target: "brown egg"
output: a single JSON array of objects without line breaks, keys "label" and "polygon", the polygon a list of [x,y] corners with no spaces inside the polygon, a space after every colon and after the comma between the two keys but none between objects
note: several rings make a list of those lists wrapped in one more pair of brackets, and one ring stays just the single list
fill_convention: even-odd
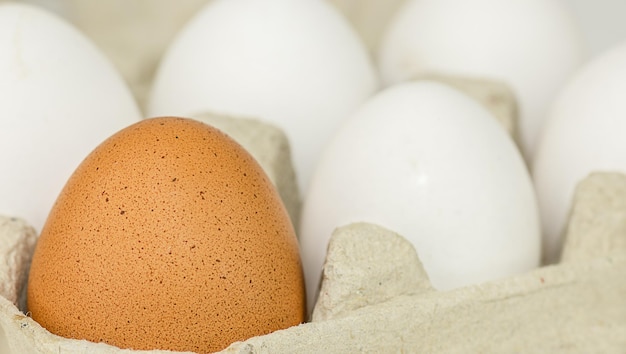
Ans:
[{"label": "brown egg", "polygon": [[28,308],[34,319],[51,332],[66,337],[107,343],[124,348],[209,352],[222,349],[233,342],[296,325],[304,321],[305,311],[304,285],[297,241],[288,216],[274,188],[255,160],[238,144],[216,129],[194,120],[179,118],[156,118],[142,121],[119,132],[104,142],[81,163],[59,196],[44,227],[33,257],[28,287]]}]

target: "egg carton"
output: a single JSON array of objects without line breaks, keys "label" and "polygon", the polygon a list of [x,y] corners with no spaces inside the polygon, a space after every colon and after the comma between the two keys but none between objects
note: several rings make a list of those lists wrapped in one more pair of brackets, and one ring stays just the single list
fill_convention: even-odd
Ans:
[{"label": "egg carton", "polygon": [[[579,352],[622,352],[626,345],[626,266],[626,176],[598,172],[579,184],[573,206],[561,264],[541,268],[523,275],[445,292],[433,290],[414,247],[401,236],[378,226],[364,223],[350,225],[337,229],[330,240],[319,298],[314,309],[311,322],[232,344],[224,353],[360,352],[543,352],[566,351]],[[0,216],[0,324],[6,335],[0,342],[11,348],[13,353],[164,353],[168,351],[135,351],[82,340],[67,339],[51,334],[28,316],[24,293],[30,260],[37,236],[35,230],[20,219]],[[300,205],[287,139],[279,129],[252,119],[231,118],[210,114],[202,114],[195,117],[221,129],[239,141],[260,163],[276,186],[295,224]],[[429,74],[425,79],[445,82],[482,102],[503,124],[515,137],[515,104],[509,90],[501,84]]]},{"label": "egg carton", "polygon": [[[523,275],[444,292],[433,290],[412,245],[403,237],[376,225],[361,223],[338,228],[330,240],[319,299],[315,307],[311,322],[232,344],[222,353],[275,353],[414,352],[592,352],[623,352],[626,344],[626,176],[614,173],[594,173],[577,187],[561,263],[541,268]],[[20,301],[36,236],[34,229],[19,219],[2,217],[0,221],[0,285],[0,322],[12,353],[167,353],[167,351],[136,351],[121,349],[105,344],[64,338],[51,334],[19,309],[24,307]]]}]

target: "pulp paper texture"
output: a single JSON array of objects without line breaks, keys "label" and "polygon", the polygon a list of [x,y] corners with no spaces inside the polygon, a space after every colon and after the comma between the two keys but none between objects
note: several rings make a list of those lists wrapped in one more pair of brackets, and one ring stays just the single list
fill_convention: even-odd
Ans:
[{"label": "pulp paper texture", "polygon": [[402,295],[415,295],[423,292],[434,291],[412,245],[404,238],[379,226],[365,223],[356,223],[335,229],[329,245],[329,249],[324,268],[321,290],[312,315],[312,322],[318,322],[348,316],[356,309],[384,302]]},{"label": "pulp paper texture", "polygon": [[28,272],[32,253],[37,237],[35,230],[23,220],[13,217],[0,217],[0,295],[24,309],[24,301],[23,292],[25,289],[24,285],[27,279]]},{"label": "pulp paper texture", "polygon": [[[8,306],[16,313],[21,313],[18,306],[23,310],[25,307],[25,298],[24,294],[31,257],[37,237],[35,230],[24,221],[14,217],[8,217],[0,216],[0,303],[4,302]],[[3,320],[10,319],[11,316],[4,312],[0,312],[0,354],[6,354],[10,353],[8,339],[4,329]],[[11,335],[11,331],[7,334]]]},{"label": "pulp paper texture", "polygon": [[3,329],[0,326],[0,354],[9,354],[11,353],[7,342],[6,336]]},{"label": "pulp paper texture", "polygon": [[570,215],[561,262],[577,262],[613,254],[626,254],[626,176],[620,173],[608,173],[593,173],[578,184],[575,194],[575,200]]}]

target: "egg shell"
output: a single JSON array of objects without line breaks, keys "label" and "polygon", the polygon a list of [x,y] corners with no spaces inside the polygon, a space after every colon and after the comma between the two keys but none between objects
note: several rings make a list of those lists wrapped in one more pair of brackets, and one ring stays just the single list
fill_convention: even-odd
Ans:
[{"label": "egg shell", "polygon": [[558,0],[469,0],[465,1],[449,0],[410,0],[400,9],[386,31],[378,51],[378,61],[382,80],[387,85],[410,79],[417,75],[432,72],[450,75],[468,76],[502,81],[511,87],[519,100],[520,118],[520,139],[523,152],[528,161],[532,160],[540,131],[551,102],[561,87],[586,58],[586,51],[583,36],[576,20],[565,2]]},{"label": "egg shell", "polygon": [[343,120],[378,88],[378,78],[368,54],[357,35],[344,18],[328,2],[315,0],[217,0],[210,3],[191,20],[169,47],[157,72],[147,107],[148,116],[174,115],[191,116],[203,112],[255,118],[272,123],[284,130],[290,141],[300,189],[305,189],[322,148]]},{"label": "egg shell", "polygon": [[274,125],[243,117],[231,117],[206,113],[193,115],[193,118],[217,128],[231,137],[249,152],[261,166],[276,188],[295,228],[298,229],[301,207],[301,199],[291,157],[291,150],[286,136],[283,131]]},{"label": "egg shell", "polygon": [[540,228],[536,201],[530,178],[520,154],[504,129],[488,111],[473,100],[450,87],[434,82],[423,81],[402,84],[383,91],[364,104],[346,123],[327,147],[317,168],[305,200],[301,220],[300,240],[310,305],[318,292],[321,271],[329,238],[335,228],[356,222],[374,223],[401,234],[413,243],[435,288],[443,290],[508,276],[526,271],[538,266],[540,255]]},{"label": "egg shell", "polygon": [[28,287],[28,308],[34,319],[51,332],[66,337],[109,343],[123,348],[183,350],[209,352],[221,349],[233,342],[299,324],[304,320],[305,308],[304,283],[295,233],[276,191],[256,161],[239,145],[220,131],[195,120],[178,118],[160,118],[141,121],[115,134],[90,154],[71,177],[52,210],[34,252]]},{"label": "egg shell", "polygon": [[537,192],[541,212],[544,240],[544,258],[547,263],[558,260],[562,244],[562,238],[574,191],[578,183],[594,171],[613,171],[626,172],[626,142],[624,135],[626,128],[626,41],[599,56],[583,68],[561,92],[552,107],[541,139],[533,169],[533,177]]},{"label": "egg shell", "polygon": [[0,214],[23,217],[40,232],[49,211],[67,179],[85,156],[102,141],[120,129],[139,120],[140,113],[128,89],[120,76],[91,42],[75,29],[57,17],[35,7],[27,5],[10,3],[0,5],[0,98],[0,167]]}]

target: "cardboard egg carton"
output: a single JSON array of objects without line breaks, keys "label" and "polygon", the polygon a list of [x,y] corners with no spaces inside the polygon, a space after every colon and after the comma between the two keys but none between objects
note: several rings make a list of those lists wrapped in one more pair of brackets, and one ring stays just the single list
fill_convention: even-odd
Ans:
[{"label": "cardboard egg carton", "polygon": [[[415,250],[406,239],[388,230],[372,224],[353,224],[337,229],[331,239],[325,265],[320,297],[315,307],[312,322],[233,344],[223,353],[339,353],[359,351],[368,352],[588,352],[617,353],[626,349],[626,196],[626,175],[597,172],[578,185],[561,264],[545,267],[515,277],[444,292],[432,289]],[[62,338],[48,332],[18,308],[35,239],[35,231],[21,220],[2,217],[0,221],[1,258],[0,276],[3,286],[0,298],[0,322],[7,336],[6,340],[13,353],[160,353],[167,351],[130,351],[99,343]]]},{"label": "cardboard egg carton", "polygon": [[[562,263],[541,268],[518,276],[444,292],[437,291],[432,288],[415,249],[404,237],[376,225],[361,223],[338,228],[330,240],[319,298],[314,310],[311,322],[232,344],[223,353],[294,353],[397,352],[622,352],[626,346],[626,204],[626,176],[609,173],[598,173],[590,176],[578,186],[570,217]],[[33,228],[17,218],[0,217],[0,325],[6,336],[0,336],[0,349],[7,345],[11,353],[169,353],[165,351],[135,351],[87,341],[63,338],[50,333],[29,317],[24,301],[24,293],[30,261],[37,236]],[[252,120],[231,119],[200,114],[197,118],[213,124],[234,137],[255,156],[279,190],[292,216],[297,215],[300,205],[286,137],[275,128]],[[475,91],[473,96],[489,106],[506,127],[514,127],[514,110],[506,88],[496,85],[485,91],[486,84],[475,85],[464,81],[449,84]]]}]

